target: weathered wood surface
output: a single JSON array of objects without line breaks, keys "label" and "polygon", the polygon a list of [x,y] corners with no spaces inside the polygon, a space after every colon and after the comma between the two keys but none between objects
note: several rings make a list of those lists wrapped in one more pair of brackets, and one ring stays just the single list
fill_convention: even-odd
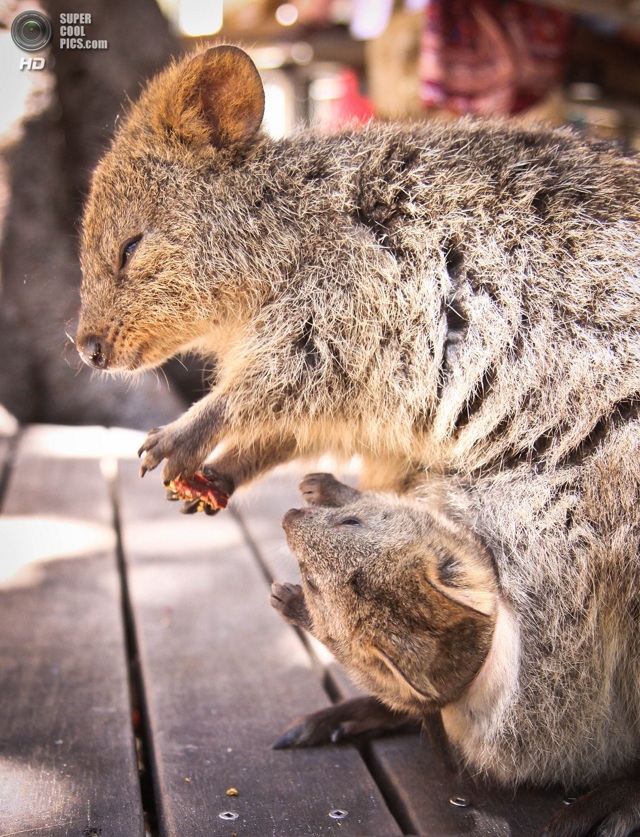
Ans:
[{"label": "weathered wood surface", "polygon": [[[119,581],[110,500],[97,457],[79,460],[60,456],[55,441],[77,451],[81,435],[88,442],[92,430],[37,430],[24,432],[5,492],[0,528],[0,696],[0,835],[29,837],[141,837],[144,833],[128,683]],[[41,556],[49,559],[25,566],[25,560]],[[54,442],[53,450],[47,453],[47,443]]]},{"label": "weathered wood surface", "polygon": [[[178,515],[176,505],[163,502],[156,474],[140,481],[135,464],[123,463],[119,484],[124,551],[127,561],[153,757],[160,834],[167,837],[210,837],[217,835],[298,837],[336,834],[369,837],[401,834],[357,751],[350,747],[295,751],[273,751],[270,746],[291,718],[303,708],[328,703],[299,636],[274,613],[268,603],[269,585],[235,518],[227,512],[214,517]],[[335,811],[345,811],[344,819],[334,819]],[[233,787],[239,794],[226,795]]]}]

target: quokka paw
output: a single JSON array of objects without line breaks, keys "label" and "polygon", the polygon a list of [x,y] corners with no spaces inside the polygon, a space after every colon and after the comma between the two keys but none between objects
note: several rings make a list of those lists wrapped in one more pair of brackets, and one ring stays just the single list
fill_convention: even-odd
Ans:
[{"label": "quokka paw", "polygon": [[273,583],[271,589],[270,604],[285,620],[291,624],[302,627],[306,627],[307,617],[307,611],[303,591],[301,586],[297,584],[287,583],[281,584],[277,583]]},{"label": "quokka paw", "polygon": [[330,506],[340,506],[354,499],[359,493],[355,490],[338,481],[331,473],[313,473],[305,476],[299,485],[303,498],[309,505]]},{"label": "quokka paw", "polygon": [[170,424],[150,430],[145,441],[138,451],[138,455],[142,460],[140,471],[141,476],[157,467],[162,461],[166,460],[163,476],[165,483],[169,483],[179,477],[192,477],[202,464],[204,456],[201,450],[194,446],[192,435],[187,426],[179,420]]}]

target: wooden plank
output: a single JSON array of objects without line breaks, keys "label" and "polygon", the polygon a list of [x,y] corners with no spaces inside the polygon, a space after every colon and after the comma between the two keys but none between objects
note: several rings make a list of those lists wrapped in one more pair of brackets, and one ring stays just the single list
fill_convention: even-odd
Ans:
[{"label": "wooden plank", "polygon": [[61,516],[87,520],[111,527],[113,514],[112,506],[100,466],[103,441],[109,436],[105,428],[83,428],[35,426],[23,431],[15,457],[14,472],[10,478],[10,494],[3,509],[5,514],[17,515],[21,514],[36,515],[57,514]]},{"label": "wooden plank", "polygon": [[0,671],[0,835],[29,837],[98,837],[143,837],[144,825],[131,716],[120,587],[108,489],[97,458],[61,458],[59,442],[72,442],[70,449],[96,444],[96,434],[84,428],[66,428],[60,434],[40,428],[24,433],[12,471],[0,523]]},{"label": "wooden plank", "polygon": [[[528,789],[520,789],[516,792],[496,788],[464,771],[460,777],[451,776],[443,767],[440,758],[434,754],[425,736],[402,734],[379,739],[369,744],[369,763],[395,814],[404,827],[426,837],[458,837],[462,834],[477,837],[537,837],[550,817],[563,807],[563,795],[559,792]],[[464,799],[468,804],[463,807],[451,803],[452,799]]]},{"label": "wooden plank", "polygon": [[[268,583],[245,541],[241,528],[228,510],[211,519],[203,515],[180,516],[175,504],[166,503],[155,473],[140,482],[136,467],[124,462],[119,487],[124,544],[147,707],[147,719],[153,757],[160,829],[162,837],[208,837],[237,835],[295,837],[337,834],[372,837],[401,834],[355,748],[347,747],[309,751],[273,751],[270,746],[282,730],[301,709],[326,705],[328,700],[312,670],[308,654],[296,633],[268,607]],[[342,820],[330,817],[337,810],[348,812]],[[226,795],[232,787],[238,790],[238,796]]]}]

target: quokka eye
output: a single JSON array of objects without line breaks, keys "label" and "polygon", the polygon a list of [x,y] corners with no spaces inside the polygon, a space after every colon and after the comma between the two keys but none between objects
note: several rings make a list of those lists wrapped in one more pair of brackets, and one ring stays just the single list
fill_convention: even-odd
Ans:
[{"label": "quokka eye", "polygon": [[315,593],[318,592],[318,588],[312,576],[307,575],[305,578],[307,585],[311,591]]},{"label": "quokka eye", "polygon": [[139,235],[126,241],[121,249],[119,269],[122,270],[126,266],[128,261],[133,254],[143,235]]},{"label": "quokka eye", "polygon": [[358,519],[354,517],[350,517],[340,521],[340,525],[358,526],[361,525],[361,521]]}]

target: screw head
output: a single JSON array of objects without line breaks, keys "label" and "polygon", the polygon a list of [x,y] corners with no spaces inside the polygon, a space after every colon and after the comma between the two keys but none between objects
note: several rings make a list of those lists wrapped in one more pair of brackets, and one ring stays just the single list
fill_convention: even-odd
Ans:
[{"label": "screw head", "polygon": [[462,808],[466,808],[471,805],[471,801],[464,797],[459,796],[455,796],[449,799],[450,804],[456,807]]}]

